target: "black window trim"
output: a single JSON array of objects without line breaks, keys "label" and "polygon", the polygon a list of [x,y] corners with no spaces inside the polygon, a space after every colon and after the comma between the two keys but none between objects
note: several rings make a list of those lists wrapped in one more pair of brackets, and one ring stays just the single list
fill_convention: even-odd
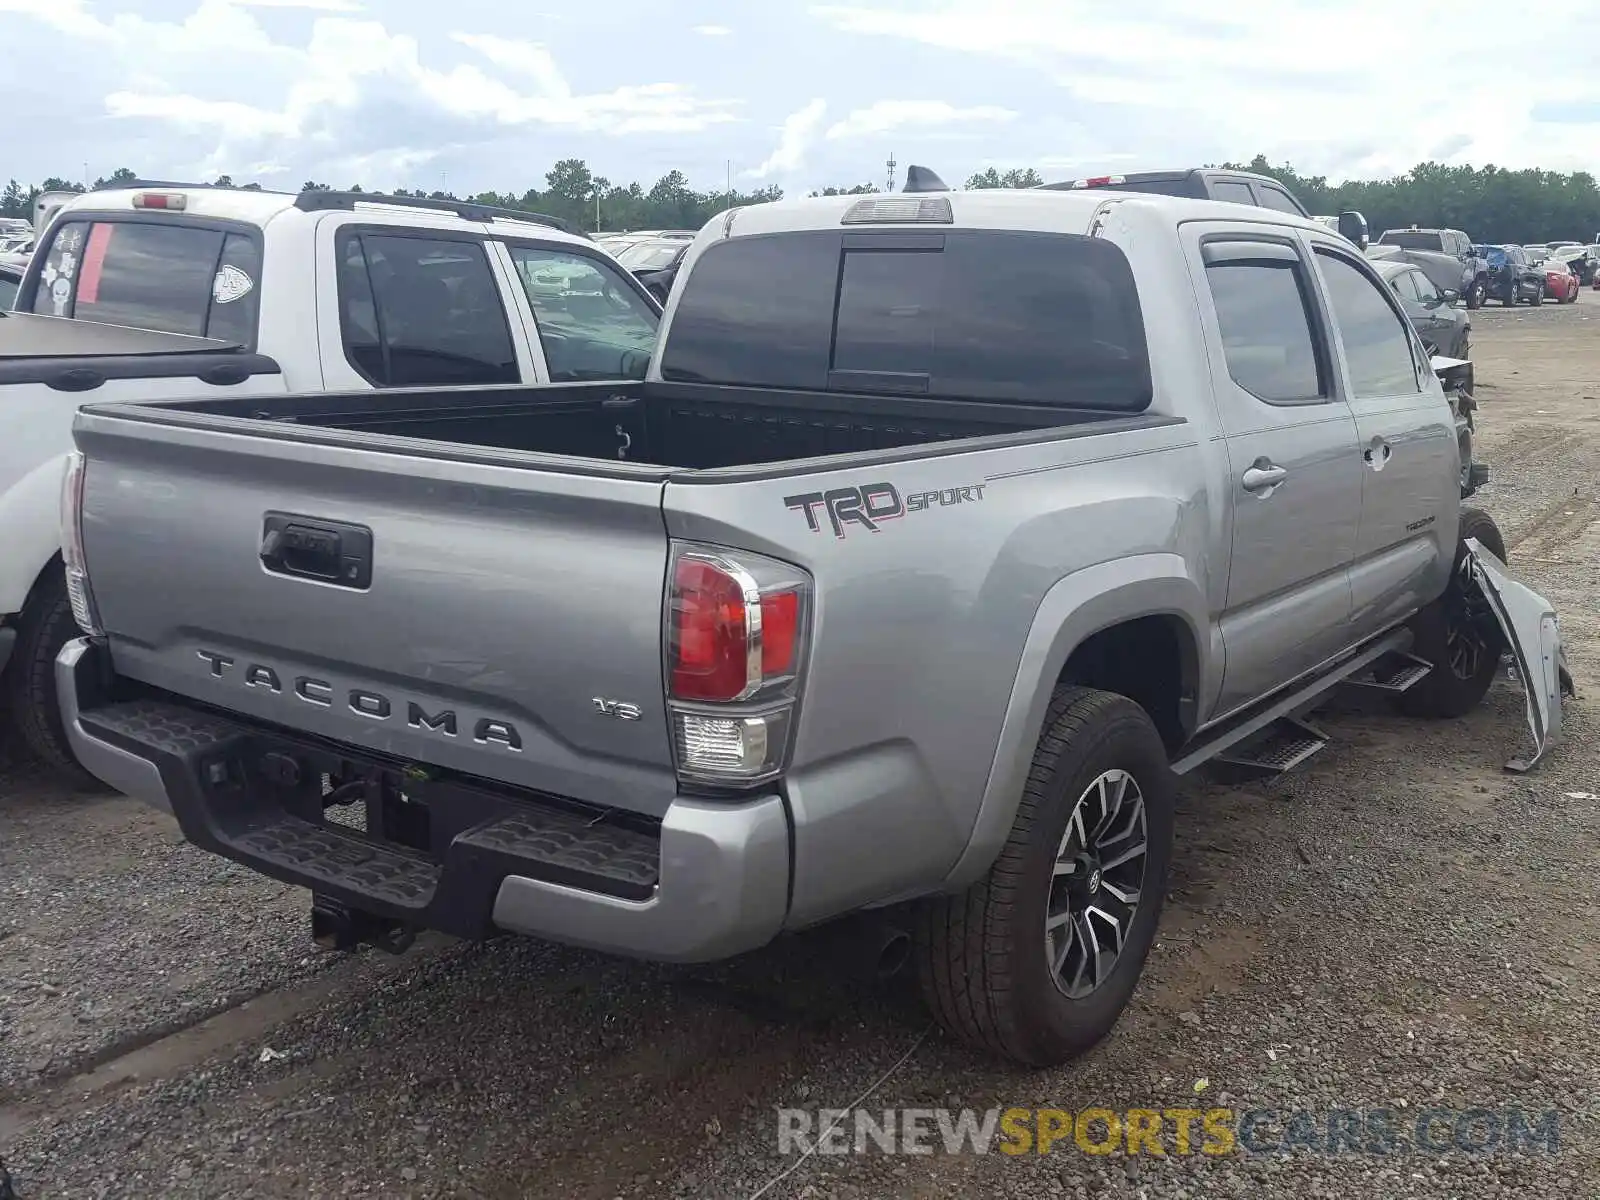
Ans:
[{"label": "black window trim", "polygon": [[[1291,235],[1237,229],[1203,234],[1199,242],[1203,267],[1208,270],[1213,264],[1207,261],[1206,247],[1211,245],[1266,246],[1290,253],[1261,256],[1271,261],[1286,262],[1292,260],[1313,347],[1320,392],[1318,396],[1288,400],[1269,399],[1252,391],[1234,377],[1224,355],[1223,366],[1233,384],[1259,402],[1275,408],[1306,408],[1345,402],[1342,380],[1333,367],[1331,324],[1313,277],[1314,264],[1308,262],[1300,242]],[[1206,291],[1220,335],[1220,319],[1216,312],[1215,296],[1211,293],[1208,280]],[[1252,261],[1247,251],[1229,258],[1235,262]],[[1229,259],[1214,264],[1221,267]]]},{"label": "black window trim", "polygon": [[[248,341],[239,343],[245,351],[254,352],[259,342],[260,304],[259,299],[267,271],[262,227],[251,222],[180,212],[155,214],[138,211],[116,211],[85,208],[61,211],[51,221],[45,237],[35,249],[27,265],[14,305],[19,310],[31,312],[36,301],[39,279],[60,233],[71,224],[122,224],[188,228],[221,233],[224,238],[218,252],[217,264],[225,252],[228,235],[242,235],[253,243],[260,266],[254,283],[257,296],[257,319],[252,325]],[[212,303],[208,293],[205,324],[209,328]],[[75,312],[78,291],[74,284],[72,308]]]},{"label": "black window trim", "polygon": [[[1400,304],[1400,298],[1365,260],[1351,256],[1338,247],[1318,239],[1312,241],[1313,253],[1335,257],[1351,265],[1378,285],[1377,289],[1408,335],[1416,394],[1426,390],[1425,372],[1431,376],[1431,361],[1411,320]],[[1330,333],[1336,322],[1336,315],[1331,312],[1331,297],[1325,299],[1330,308],[1326,315],[1330,323]],[[1352,395],[1351,400],[1359,398]]]},{"label": "black window trim", "polygon": [[[333,231],[334,271],[336,290],[336,318],[339,324],[340,344],[347,364],[369,385],[378,389],[388,389],[398,386],[447,386],[438,384],[420,385],[395,385],[374,380],[352,357],[345,321],[346,292],[343,273],[339,268],[348,238],[361,238],[367,235],[402,237],[417,240],[469,243],[478,246],[499,300],[508,339],[517,367],[518,380],[509,382],[523,383],[521,358],[518,352],[518,338],[512,326],[500,275],[496,270],[487,243],[491,239],[475,230],[440,229],[365,222],[340,223]],[[386,376],[392,376],[389,341],[385,335],[383,319],[370,273],[370,261],[363,242],[361,249],[363,269],[374,304],[374,314]]]}]

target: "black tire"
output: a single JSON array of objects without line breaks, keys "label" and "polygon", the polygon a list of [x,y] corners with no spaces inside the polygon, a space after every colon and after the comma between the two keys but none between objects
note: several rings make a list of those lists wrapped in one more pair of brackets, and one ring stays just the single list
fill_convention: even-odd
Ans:
[{"label": "black tire", "polygon": [[1480,277],[1473,280],[1468,286],[1464,300],[1466,307],[1470,310],[1480,309],[1487,295],[1487,282]]},{"label": "black tire", "polygon": [[[1470,593],[1470,585],[1463,583],[1459,569],[1465,554],[1465,539],[1472,536],[1503,561],[1507,560],[1504,539],[1492,518],[1480,508],[1462,507],[1460,533],[1451,579],[1445,594],[1417,614],[1410,623],[1415,640],[1411,652],[1436,665],[1428,675],[1396,698],[1400,711],[1409,716],[1428,718],[1457,718],[1472,710],[1483,700],[1498,673],[1505,646],[1504,635],[1486,602]],[[1476,654],[1466,661],[1462,656],[1461,639],[1477,639]]]},{"label": "black tire", "polygon": [[[939,1023],[955,1037],[981,1049],[1029,1066],[1056,1065],[1089,1051],[1111,1031],[1130,998],[1155,935],[1170,865],[1175,784],[1160,735],[1144,710],[1124,696],[1072,686],[1053,696],[1011,834],[986,877],[963,893],[924,902],[916,918],[915,953],[922,992]],[[1119,952],[1097,987],[1077,999],[1057,985],[1047,954],[1046,914],[1072,880],[1057,877],[1055,866],[1070,819],[1089,788],[1109,771],[1127,772],[1143,796],[1145,848],[1135,907]],[[1078,883],[1094,888],[1102,877],[1098,868]]]},{"label": "black tire", "polygon": [[1533,296],[1529,300],[1529,306],[1540,306],[1544,303],[1545,295],[1545,289],[1542,283],[1537,286]]},{"label": "black tire", "polygon": [[72,614],[63,572],[58,565],[51,567],[35,587],[21,615],[16,643],[5,673],[4,683],[11,722],[26,749],[62,776],[64,782],[80,790],[106,792],[106,785],[79,765],[67,740],[56,683],[55,660],[68,641],[82,634]]}]

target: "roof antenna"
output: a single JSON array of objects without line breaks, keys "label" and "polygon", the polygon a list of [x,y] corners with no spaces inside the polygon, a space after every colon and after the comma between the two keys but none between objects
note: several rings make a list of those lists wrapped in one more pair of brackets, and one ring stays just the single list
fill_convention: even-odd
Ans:
[{"label": "roof antenna", "polygon": [[927,192],[946,192],[951,190],[938,175],[928,168],[912,164],[906,168],[906,180],[902,190],[906,193]]}]

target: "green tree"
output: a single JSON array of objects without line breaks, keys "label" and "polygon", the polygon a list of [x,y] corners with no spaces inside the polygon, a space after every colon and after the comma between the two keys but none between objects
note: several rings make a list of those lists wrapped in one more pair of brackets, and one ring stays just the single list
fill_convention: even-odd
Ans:
[{"label": "green tree", "polygon": [[29,216],[30,203],[27,194],[16,179],[12,178],[0,193],[0,216],[11,218],[25,218]]},{"label": "green tree", "polygon": [[1001,173],[994,166],[969,177],[965,185],[966,190],[978,190],[1008,188],[1029,188],[1041,185],[1045,180],[1032,168],[1013,168]]}]

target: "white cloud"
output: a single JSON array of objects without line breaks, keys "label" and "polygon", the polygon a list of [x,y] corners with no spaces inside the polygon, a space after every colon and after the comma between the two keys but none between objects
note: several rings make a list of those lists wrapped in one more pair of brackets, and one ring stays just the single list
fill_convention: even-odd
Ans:
[{"label": "white cloud", "polygon": [[226,0],[228,2],[241,7],[276,9],[292,9],[347,13],[362,11],[364,6],[354,0]]},{"label": "white cloud", "polygon": [[942,101],[885,100],[852,112],[828,129],[825,135],[829,140],[880,134],[905,127],[931,127],[976,122],[1009,122],[1019,115],[1012,110],[990,105],[958,108]]},{"label": "white cloud", "polygon": [[[180,130],[213,129],[221,141],[204,163],[239,163],[280,148],[265,141],[325,141],[340,115],[384,91],[423,101],[442,115],[486,126],[544,126],[597,134],[690,133],[738,119],[736,101],[701,99],[685,86],[673,83],[632,84],[593,94],[576,94],[545,45],[487,34],[455,33],[450,40],[505,74],[499,78],[472,61],[436,66],[424,62],[417,38],[393,33],[377,20],[317,15],[304,48],[275,44],[246,9],[250,7],[354,9],[353,0],[205,0],[179,25],[120,14],[104,22],[87,13],[80,0],[0,0],[0,11],[24,11],[71,35],[108,41],[113,52],[136,67],[137,84],[110,91],[104,102],[111,117],[164,122]],[[240,89],[222,86],[213,64],[225,56],[228,62],[250,61],[254,100],[239,99]],[[420,151],[366,146],[400,171],[417,164]],[[210,95],[177,82],[186,67],[216,88]],[[150,62],[160,62],[171,83],[151,79]],[[260,101],[277,83],[278,101]]]},{"label": "white cloud", "polygon": [[[1600,101],[1600,81],[1586,40],[1551,38],[1553,29],[1590,27],[1600,16],[1597,0],[1543,0],[1536,21],[1509,20],[1501,0],[1413,0],[1399,25],[1388,0],[1343,0],[1336,4],[1283,0],[1269,9],[1196,9],[1177,0],[1149,0],[1135,7],[1122,0],[937,0],[912,12],[883,0],[812,5],[811,14],[836,32],[913,42],[1002,63],[1000,78],[1056,84],[1069,107],[1090,106],[1118,125],[1123,149],[1202,143],[1242,157],[1258,151],[1321,171],[1347,165],[1386,174],[1408,169],[1451,135],[1462,135],[1450,160],[1587,169],[1593,161],[1594,130],[1535,121],[1535,105]],[[1489,30],[1498,55],[1542,64],[1522,78],[1514,93],[1460,86],[1401,54],[1408,29]]]},{"label": "white cloud", "polygon": [[112,116],[122,118],[154,118],[193,128],[215,127],[228,129],[244,137],[297,137],[298,129],[288,113],[271,112],[233,101],[208,100],[181,94],[150,95],[131,92],[115,92],[106,97],[107,112]]},{"label": "white cloud", "polygon": [[761,178],[791,174],[800,168],[807,152],[815,141],[826,111],[826,101],[818,97],[789,115],[783,123],[776,148],[759,166],[745,173],[748,177]]},{"label": "white cloud", "polygon": [[692,32],[708,37],[722,37],[730,35],[732,31],[729,27],[715,24],[706,24],[693,27]]}]

